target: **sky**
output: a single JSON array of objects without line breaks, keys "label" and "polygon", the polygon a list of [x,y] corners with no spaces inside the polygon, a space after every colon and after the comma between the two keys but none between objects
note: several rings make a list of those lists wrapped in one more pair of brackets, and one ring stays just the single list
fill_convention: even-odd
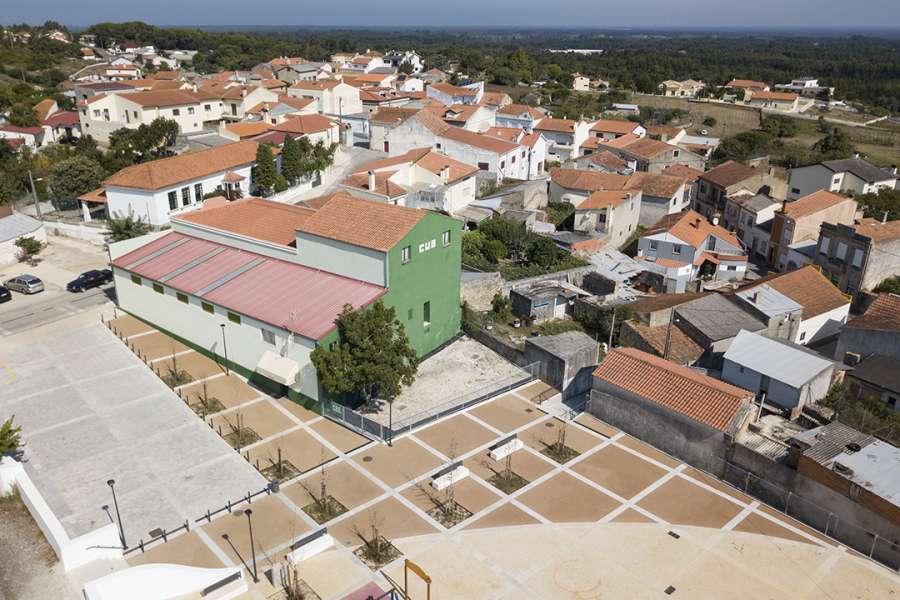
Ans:
[{"label": "sky", "polygon": [[68,25],[83,26],[96,22],[139,20],[158,25],[219,25],[400,26],[572,27],[697,28],[724,26],[731,28],[900,28],[899,0],[704,0],[641,0],[635,3],[616,0],[474,0],[263,0],[147,0],[126,2],[116,0],[0,0],[0,23],[38,23],[52,19]]}]

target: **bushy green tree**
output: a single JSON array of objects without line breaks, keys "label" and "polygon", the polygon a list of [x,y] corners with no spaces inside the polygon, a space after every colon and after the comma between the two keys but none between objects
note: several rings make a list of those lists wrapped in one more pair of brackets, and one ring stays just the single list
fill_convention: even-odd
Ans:
[{"label": "bushy green tree", "polygon": [[877,293],[888,293],[900,295],[900,275],[897,275],[884,280],[875,287],[873,291]]},{"label": "bushy green tree", "polygon": [[281,173],[288,182],[293,185],[301,178],[303,165],[301,164],[302,159],[298,143],[292,136],[287,135],[282,146],[281,162]]},{"label": "bushy green tree", "polygon": [[411,346],[403,325],[395,316],[395,309],[386,307],[380,299],[367,309],[357,310],[346,304],[336,321],[339,340],[334,348],[318,347],[309,355],[318,373],[318,380],[327,393],[335,395],[350,395],[368,402],[376,398],[391,400],[399,394],[402,386],[410,386],[414,381],[418,366],[418,359],[414,350]]},{"label": "bushy green tree", "polygon": [[876,193],[868,193],[857,196],[856,199],[858,205],[864,209],[864,216],[880,220],[886,217],[888,221],[900,220],[900,190],[883,188]]},{"label": "bushy green tree", "polygon": [[761,129],[771,136],[776,138],[793,137],[797,134],[799,128],[797,119],[792,118],[781,115],[769,115],[762,120]]},{"label": "bushy green tree", "polygon": [[135,217],[130,211],[128,215],[123,215],[116,213],[106,220],[107,230],[106,241],[108,244],[135,238],[144,235],[149,232],[149,227],[146,221],[139,217]]},{"label": "bushy green tree", "polygon": [[49,177],[49,183],[54,199],[61,201],[67,201],[72,200],[85,193],[98,188],[104,177],[104,170],[98,162],[81,156],[75,156],[61,161],[52,166]]},{"label": "bushy green tree", "polygon": [[9,112],[9,122],[13,125],[24,127],[31,127],[38,126],[39,122],[35,111],[31,106],[24,104],[15,104]]},{"label": "bushy green tree", "polygon": [[833,160],[847,158],[851,156],[854,152],[852,144],[848,136],[837,128],[833,128],[821,139],[812,147],[820,153],[825,160]]}]

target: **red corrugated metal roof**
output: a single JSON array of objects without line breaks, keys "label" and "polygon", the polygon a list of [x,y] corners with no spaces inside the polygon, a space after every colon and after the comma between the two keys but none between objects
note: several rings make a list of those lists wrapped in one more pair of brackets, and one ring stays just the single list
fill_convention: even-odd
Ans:
[{"label": "red corrugated metal roof", "polygon": [[[335,328],[334,321],[346,303],[358,308],[369,305],[387,292],[383,287],[258,254],[172,232],[114,260],[113,266],[153,280],[164,279],[180,269],[185,269],[162,283],[168,287],[201,297],[205,300],[246,316],[286,329],[310,339],[319,340]],[[220,281],[242,269],[247,269],[225,282]],[[217,282],[221,284],[208,291],[203,290]],[[218,249],[218,254],[209,254]]]}]

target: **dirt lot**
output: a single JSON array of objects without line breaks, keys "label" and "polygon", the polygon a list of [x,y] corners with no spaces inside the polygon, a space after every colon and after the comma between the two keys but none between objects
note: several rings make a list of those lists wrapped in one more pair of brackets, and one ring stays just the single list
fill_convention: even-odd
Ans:
[{"label": "dirt lot", "polygon": [[[757,111],[729,105],[702,103],[692,103],[682,99],[657,96],[636,95],[634,101],[643,106],[658,108],[675,108],[687,111],[690,115],[683,119],[679,124],[688,129],[689,133],[698,134],[701,129],[707,129],[710,136],[719,137],[727,137],[759,126],[759,116]],[[714,126],[704,126],[703,121],[708,117],[714,117],[718,123]]]}]

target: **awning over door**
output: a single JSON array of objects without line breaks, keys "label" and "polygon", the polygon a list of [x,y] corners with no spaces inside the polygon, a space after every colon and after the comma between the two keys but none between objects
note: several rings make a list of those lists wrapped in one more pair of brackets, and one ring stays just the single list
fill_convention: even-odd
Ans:
[{"label": "awning over door", "polygon": [[291,386],[296,383],[299,375],[300,367],[297,362],[289,358],[281,356],[275,352],[271,351],[266,351],[260,359],[256,368],[256,372],[272,380],[287,386]]}]

